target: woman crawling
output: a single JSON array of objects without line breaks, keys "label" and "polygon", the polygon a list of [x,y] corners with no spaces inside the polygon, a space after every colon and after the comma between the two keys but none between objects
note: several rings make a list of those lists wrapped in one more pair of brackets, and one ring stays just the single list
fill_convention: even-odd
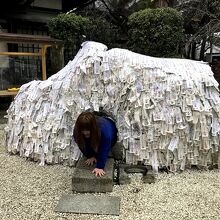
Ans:
[{"label": "woman crawling", "polygon": [[78,117],[75,124],[74,133],[74,137],[75,141],[83,154],[87,159],[85,162],[87,165],[91,165],[96,164],[96,168],[91,172],[98,176],[102,176],[106,174],[104,170],[105,166],[111,147],[116,143],[117,139],[117,129],[115,124],[113,120],[108,117],[104,116],[98,116],[91,112],[82,112]]}]

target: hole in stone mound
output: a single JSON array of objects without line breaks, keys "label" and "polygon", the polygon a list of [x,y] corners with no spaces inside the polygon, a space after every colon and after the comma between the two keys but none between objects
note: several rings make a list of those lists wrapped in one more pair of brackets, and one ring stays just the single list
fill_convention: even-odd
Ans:
[{"label": "hole in stone mound", "polygon": [[141,167],[139,166],[130,166],[128,167],[127,167],[124,169],[126,173],[139,173],[146,174],[147,172],[147,168],[142,166]]}]

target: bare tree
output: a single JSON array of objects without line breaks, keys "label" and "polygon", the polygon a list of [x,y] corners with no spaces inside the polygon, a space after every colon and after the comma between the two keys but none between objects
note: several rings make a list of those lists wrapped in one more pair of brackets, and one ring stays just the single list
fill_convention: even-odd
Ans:
[{"label": "bare tree", "polygon": [[212,52],[212,46],[218,42],[219,38],[214,34],[220,32],[220,0],[179,0],[179,4],[177,8],[181,11],[185,21],[185,29],[187,38],[186,39],[185,54],[187,58],[195,59],[195,50],[200,47],[200,54],[199,59],[204,61],[204,56],[206,51],[211,48]]},{"label": "bare tree", "polygon": [[96,4],[101,10],[105,10],[108,14],[111,21],[117,25],[122,27],[126,26],[127,20],[128,20],[128,16],[132,14],[133,12],[150,7],[152,7],[154,4],[154,0],[153,1],[151,0],[98,0],[96,3]]}]

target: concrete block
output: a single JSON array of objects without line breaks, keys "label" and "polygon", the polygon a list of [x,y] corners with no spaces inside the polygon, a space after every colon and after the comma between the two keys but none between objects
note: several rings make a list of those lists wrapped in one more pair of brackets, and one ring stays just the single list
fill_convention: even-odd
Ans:
[{"label": "concrete block", "polygon": [[129,165],[124,168],[124,169],[126,173],[142,173],[144,176],[147,172],[147,167],[143,165]]},{"label": "concrete block", "polygon": [[100,214],[109,215],[119,215],[120,209],[120,198],[116,197],[108,196],[100,196],[88,194],[75,194],[71,195],[66,195],[62,196],[58,203],[57,207],[55,209],[56,212],[78,213],[85,214],[97,214],[102,215]]},{"label": "concrete block", "polygon": [[113,189],[113,175],[114,163],[114,159],[110,158],[108,159],[104,170],[105,170],[106,174],[105,175],[101,177],[96,177],[93,173],[92,175],[92,171],[95,167],[95,165],[91,166],[86,165],[85,163],[85,159],[84,157],[79,160],[75,169],[74,169],[72,181],[72,188],[74,192],[79,192],[84,193],[89,192],[87,193],[104,192],[111,192]]},{"label": "concrete block", "polygon": [[152,183],[155,183],[156,179],[156,178],[152,170],[148,170],[146,174],[144,175],[143,176],[142,181],[143,179],[143,183],[150,183],[148,184]]},{"label": "concrete block", "polygon": [[120,172],[119,173],[119,184],[130,184],[131,182],[131,180],[128,174],[136,173],[140,173],[144,175],[143,176],[142,179],[144,183],[155,183],[156,178],[154,174],[151,166],[147,165],[148,166],[142,165],[134,165],[124,164],[120,164],[119,167]]},{"label": "concrete block", "polygon": [[119,164],[119,183],[120,185],[129,184],[131,183],[131,177],[130,179],[129,174],[136,173],[140,173],[144,175],[147,173],[147,167],[143,165],[137,165],[123,164]]},{"label": "concrete block", "polygon": [[131,179],[128,174],[129,173],[126,173],[123,167],[119,167],[119,185],[131,184],[129,183],[131,183]]}]

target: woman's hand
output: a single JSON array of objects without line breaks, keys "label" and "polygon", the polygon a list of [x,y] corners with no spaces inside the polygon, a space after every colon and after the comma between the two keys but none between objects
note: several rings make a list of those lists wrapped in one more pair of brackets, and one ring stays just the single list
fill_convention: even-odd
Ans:
[{"label": "woman's hand", "polygon": [[90,157],[92,158],[88,158],[85,162],[88,166],[92,165],[97,162],[97,161],[95,157]]},{"label": "woman's hand", "polygon": [[93,173],[95,173],[95,176],[100,176],[100,177],[105,175],[105,171],[102,169],[95,168],[92,172]]}]

